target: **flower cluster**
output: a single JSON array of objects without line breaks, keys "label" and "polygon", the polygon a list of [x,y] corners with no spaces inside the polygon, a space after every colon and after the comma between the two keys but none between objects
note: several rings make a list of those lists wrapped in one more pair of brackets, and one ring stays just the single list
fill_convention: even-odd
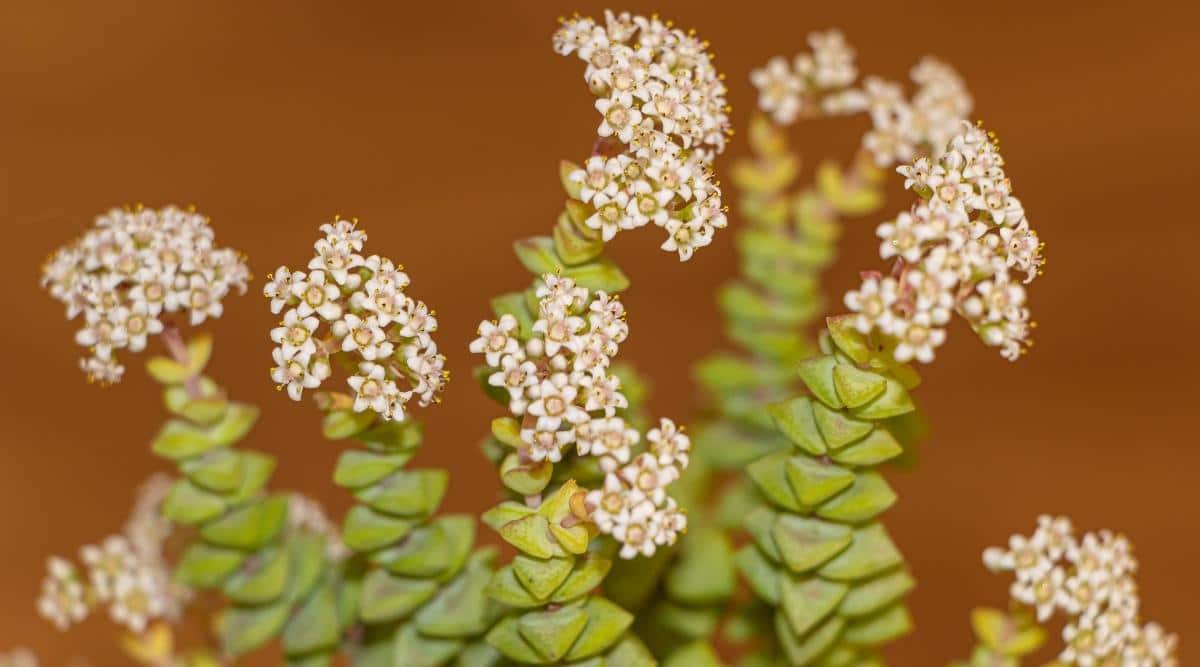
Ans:
[{"label": "flower cluster", "polygon": [[609,241],[618,231],[639,228],[651,222],[667,231],[668,237],[661,247],[687,261],[696,249],[710,244],[715,230],[727,225],[718,184],[714,181],[711,166],[715,156],[724,150],[730,126],[724,81],[712,66],[706,43],[660,19],[607,12],[604,24],[580,16],[565,21],[553,38],[555,51],[564,55],[574,53],[587,64],[584,77],[597,98],[595,105],[602,117],[596,151],[583,167],[569,176],[581,187],[579,199],[595,209],[585,223]]},{"label": "flower cluster", "polygon": [[508,392],[510,412],[521,421],[522,458],[531,461],[561,462],[565,448],[573,444],[578,455],[596,457],[606,476],[603,490],[589,493],[586,500],[597,528],[623,542],[622,557],[653,553],[657,545],[673,543],[687,520],[664,490],[687,465],[690,440],[669,420],[663,419],[659,427],[646,433],[647,452],[633,453],[642,436],[617,413],[628,406],[619,377],[611,372],[611,363],[629,332],[624,306],[618,299],[602,291],[591,293],[569,278],[546,273],[537,288],[538,319],[533,322],[528,339],[522,342],[519,322],[511,315],[481,323],[469,350],[483,356],[490,369],[488,384]]},{"label": "flower cluster", "polygon": [[811,51],[796,56],[792,63],[780,56],[773,57],[763,68],[752,71],[751,81],[759,90],[758,106],[780,125],[788,125],[800,118],[868,112],[873,126],[863,137],[863,147],[872,154],[877,165],[883,167],[912,160],[920,151],[938,157],[971,109],[972,101],[959,75],[950,66],[927,56],[912,69],[910,75],[917,88],[910,100],[906,98],[901,85],[876,77],[865,77],[859,87],[855,85],[858,74],[853,50],[838,30],[810,33],[808,40]]},{"label": "flower cluster", "polygon": [[289,531],[293,533],[306,533],[324,538],[326,558],[339,563],[350,555],[350,551],[342,540],[338,526],[328,518],[324,508],[317,500],[303,494],[294,492],[289,497],[287,521]]},{"label": "flower cluster", "polygon": [[39,662],[37,656],[31,650],[24,648],[18,648],[11,651],[0,653],[0,667],[39,667]]},{"label": "flower cluster", "polygon": [[61,630],[85,619],[94,607],[107,604],[111,619],[137,633],[143,632],[150,621],[159,618],[176,619],[191,596],[191,591],[173,580],[164,552],[164,545],[171,532],[170,524],[160,515],[159,506],[170,485],[165,478],[155,476],[143,487],[124,531],[105,538],[100,544],[84,546],[80,554],[87,576],[71,561],[58,557],[48,558],[48,570],[37,605],[39,613]]},{"label": "flower cluster", "polygon": [[448,379],[444,360],[431,336],[437,329],[437,320],[425,304],[404,294],[410,280],[399,265],[375,254],[365,258],[360,254],[368,236],[351,221],[337,219],[320,227],[325,236],[314,243],[315,255],[307,264],[308,273],[280,266],[270,277],[263,291],[274,314],[284,313],[281,323],[270,334],[274,342],[272,379],[295,400],[300,400],[304,389],[318,388],[331,374],[333,357],[340,355],[357,371],[346,380],[353,393],[353,410],[360,412],[370,409],[388,420],[403,420],[405,405],[415,398],[422,407],[434,401]]},{"label": "flower cluster", "polygon": [[1024,284],[1033,281],[1043,266],[1042,245],[1026,219],[1022,205],[1013,194],[996,142],[988,133],[964,121],[943,155],[936,161],[923,157],[897,170],[906,177],[905,186],[918,194],[922,201],[893,221],[878,226],[882,258],[896,261],[892,275],[886,277],[874,272],[864,273],[860,289],[846,293],[845,304],[857,314],[856,326],[864,335],[875,329],[895,339],[894,357],[899,361],[931,361],[946,335],[944,327],[954,311],[966,319],[986,344],[999,347],[1004,357],[1015,361],[1030,344],[1031,328],[1025,290],[1015,272],[1024,273]]},{"label": "flower cluster", "polygon": [[84,326],[76,333],[76,341],[92,353],[79,364],[91,380],[109,384],[120,381],[125,369],[115,358],[114,351],[125,348],[137,353],[146,347],[149,337],[162,332],[172,313],[183,313],[193,326],[223,313],[222,301],[233,288],[243,294],[250,274],[242,257],[232,249],[216,247],[208,219],[192,210],[169,206],[159,210],[143,208],[114,209],[96,218],[92,229],[77,240],[57,250],[43,266],[42,283],[52,296],[66,305],[67,319],[83,316]]},{"label": "flower cluster", "polygon": [[992,571],[1012,571],[1016,577],[1011,589],[1012,599],[1035,609],[1038,621],[1045,621],[1059,611],[1068,619],[1063,631],[1065,646],[1059,655],[1059,661],[1068,665],[1120,665],[1132,667],[1175,667],[1177,638],[1154,623],[1141,624],[1139,620],[1140,601],[1133,575],[1137,567],[1130,544],[1125,537],[1105,531],[1076,537],[1068,518],[1041,516],[1032,536],[1013,535],[1007,548],[990,548],[984,552],[984,562]]}]

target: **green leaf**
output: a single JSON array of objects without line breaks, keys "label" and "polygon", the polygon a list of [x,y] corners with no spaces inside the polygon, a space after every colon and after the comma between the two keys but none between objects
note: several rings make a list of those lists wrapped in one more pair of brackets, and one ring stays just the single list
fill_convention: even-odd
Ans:
[{"label": "green leaf", "polygon": [[547,662],[522,636],[518,631],[518,621],[516,616],[509,616],[500,620],[486,635],[486,641],[507,657],[517,662],[527,664],[542,664]]},{"label": "green leaf", "polygon": [[539,236],[520,240],[514,243],[514,250],[522,265],[529,271],[539,276],[549,273],[561,272],[564,268],[564,264],[555,253],[553,240],[549,237]]},{"label": "green leaf", "polygon": [[864,335],[855,328],[856,315],[851,314],[828,317],[826,323],[830,336],[839,349],[856,363],[861,364],[866,363],[871,356],[871,348]]},{"label": "green leaf", "polygon": [[435,597],[418,612],[414,620],[416,625],[423,635],[437,637],[464,637],[476,635],[487,629],[491,621],[487,589],[492,575],[489,564],[476,558],[468,568],[437,593]]},{"label": "green leaf", "polygon": [[183,473],[195,484],[219,493],[228,493],[239,487],[243,482],[244,470],[241,453],[226,449],[215,449],[203,456],[184,461],[180,467]]},{"label": "green leaf", "polygon": [[841,411],[833,410],[818,402],[813,404],[813,413],[817,427],[825,443],[832,449],[837,450],[864,437],[874,429],[874,424],[869,421],[854,419]]},{"label": "green leaf", "polygon": [[549,558],[553,556],[565,556],[566,554],[550,532],[550,525],[546,518],[538,514],[532,514],[517,520],[511,521],[500,527],[500,534],[505,540],[524,553],[539,558]]},{"label": "green leaf", "polygon": [[720,531],[701,527],[683,536],[680,556],[668,573],[665,582],[666,590],[671,599],[690,605],[714,604],[728,598],[736,586],[732,548],[728,540]]},{"label": "green leaf", "polygon": [[498,531],[505,524],[536,513],[536,510],[514,501],[505,501],[488,510],[481,516],[481,520],[492,529]]},{"label": "green leaf", "polygon": [[554,593],[551,598],[551,602],[563,604],[589,593],[599,586],[612,567],[612,561],[595,554],[591,554],[581,558],[577,558],[574,569],[570,572],[565,581]]},{"label": "green leaf", "polygon": [[747,513],[744,518],[742,525],[751,536],[760,549],[773,561],[780,562],[782,557],[771,533],[779,514],[767,506],[759,506]]},{"label": "green leaf", "polygon": [[378,422],[373,426],[364,431],[357,434],[356,438],[369,448],[373,450],[388,453],[411,452],[420,446],[423,438],[423,426],[421,422],[416,420],[386,420]]},{"label": "green leaf", "polygon": [[801,455],[788,459],[786,466],[787,477],[796,496],[804,506],[815,506],[840,493],[854,482],[855,476],[852,471],[820,460]]},{"label": "green leaf", "polygon": [[855,541],[851,529],[845,526],[824,521],[790,514],[781,514],[772,529],[772,535],[785,563],[792,572],[801,573],[817,567],[829,561],[847,549]]},{"label": "green leaf", "polygon": [[248,607],[232,607],[221,612],[217,619],[217,631],[224,651],[235,656],[246,653],[263,645],[277,636],[283,628],[288,618],[290,607],[287,602],[279,602],[271,605]]},{"label": "green leaf", "polygon": [[977,608],[972,611],[971,621],[975,634],[987,648],[1006,656],[1020,657],[1036,651],[1045,640],[1045,631],[1039,626],[1033,623],[1021,623],[1015,618],[999,610],[983,608]]},{"label": "green leaf", "polygon": [[560,182],[564,190],[569,197],[573,199],[577,199],[581,196],[582,182],[571,179],[571,174],[580,170],[581,166],[566,160],[562,160],[559,165],[559,172]]},{"label": "green leaf", "polygon": [[452,640],[429,637],[420,634],[412,624],[403,627],[397,632],[392,659],[389,665],[408,667],[439,667],[448,663],[464,647],[462,640]]},{"label": "green leaf", "polygon": [[832,376],[837,393],[844,405],[850,408],[857,408],[879,397],[885,390],[887,381],[884,377],[872,372],[859,369],[857,367],[845,364],[839,364],[833,367]]},{"label": "green leaf", "polygon": [[147,361],[146,368],[149,375],[162,384],[171,385],[181,384],[190,378],[187,367],[171,359],[160,356],[154,356]]},{"label": "green leaf", "polygon": [[436,580],[399,577],[384,570],[373,569],[364,577],[358,616],[367,623],[382,623],[407,617],[428,600],[437,592],[438,586]]},{"label": "green leaf", "polygon": [[372,555],[373,560],[385,566],[390,571],[401,576],[435,577],[452,576],[464,563],[474,539],[474,522],[469,516],[446,516],[428,525],[417,528],[395,547]]},{"label": "green leaf", "polygon": [[902,557],[882,525],[877,522],[854,531],[853,540],[849,547],[822,567],[818,573],[822,576],[834,580],[845,581],[867,578],[891,568],[902,562]]},{"label": "green leaf", "polygon": [[584,631],[566,655],[566,660],[578,660],[590,657],[607,649],[617,642],[633,622],[633,615],[602,597],[589,597],[583,605],[588,617],[588,622]]},{"label": "green leaf", "polygon": [[738,568],[758,597],[776,607],[780,600],[780,571],[754,545],[748,544],[740,549],[735,558]]},{"label": "green leaf", "polygon": [[846,523],[858,523],[872,518],[893,505],[897,501],[897,496],[880,474],[872,471],[858,474],[850,488],[828,501],[817,509],[817,516]]},{"label": "green leaf", "polygon": [[906,608],[902,603],[898,603],[877,614],[852,623],[845,630],[844,639],[848,644],[863,646],[877,646],[895,639],[908,633],[912,628],[912,621]]},{"label": "green leaf", "polygon": [[493,437],[500,442],[513,448],[518,449],[525,445],[520,436],[521,427],[519,422],[515,419],[511,417],[500,417],[492,420],[491,425],[491,430]]},{"label": "green leaf", "polygon": [[218,586],[236,570],[248,556],[241,551],[208,545],[201,542],[195,542],[187,547],[175,571],[175,578],[183,584],[197,588],[212,588]]},{"label": "green leaf", "polygon": [[327,649],[337,646],[341,633],[338,617],[336,597],[332,586],[327,583],[319,588],[300,608],[287,624],[284,631],[282,640],[283,648],[288,655],[304,654]]},{"label": "green leaf", "polygon": [[842,616],[857,617],[872,614],[903,597],[915,587],[915,582],[909,573],[901,568],[895,571],[857,585],[851,589],[840,605],[839,612]]},{"label": "green leaf", "polygon": [[886,378],[886,386],[884,391],[879,397],[868,403],[851,411],[852,415],[862,419],[879,420],[911,412],[915,409],[907,390],[896,379]]},{"label": "green leaf", "polygon": [[839,463],[857,466],[872,466],[891,459],[903,453],[903,449],[899,442],[895,439],[888,429],[878,428],[865,438],[844,449],[832,453],[832,458]]},{"label": "green leaf", "polygon": [[[506,314],[511,314],[518,320],[520,327],[520,336],[524,339],[529,337],[532,333],[532,326],[534,319],[527,305],[524,292],[514,292],[494,297],[491,301],[491,306],[496,318]],[[505,396],[504,402],[507,403],[507,392],[501,389],[501,393]]]},{"label": "green leaf", "polygon": [[223,418],[220,422],[208,428],[208,435],[218,446],[225,446],[241,440],[249,431],[257,420],[259,413],[258,407],[240,403],[231,403]]},{"label": "green leaf", "polygon": [[812,401],[809,397],[801,397],[768,406],[768,411],[777,427],[785,436],[802,449],[814,455],[823,455],[826,451],[826,444],[821,435],[815,419]]},{"label": "green leaf", "polygon": [[164,425],[152,443],[152,451],[158,455],[173,460],[178,461],[197,456],[219,446],[209,435],[206,431],[182,420],[171,419]]},{"label": "green leaf", "polygon": [[220,515],[227,509],[227,504],[222,497],[199,488],[186,479],[179,479],[172,485],[162,503],[162,515],[171,521],[187,525],[202,523]]},{"label": "green leaf", "polygon": [[356,551],[369,551],[390,545],[407,535],[415,527],[416,521],[384,515],[364,506],[355,506],[347,513],[343,526],[343,540],[348,547]]},{"label": "green leaf", "polygon": [[263,604],[274,601],[282,595],[287,585],[290,569],[290,555],[286,549],[278,548],[263,551],[253,555],[243,567],[226,581],[223,586],[224,593],[237,604]]},{"label": "green leaf", "polygon": [[367,429],[377,419],[377,414],[371,411],[356,412],[352,410],[332,410],[323,419],[322,430],[324,437],[331,440],[340,440],[349,438]]},{"label": "green leaf", "polygon": [[552,611],[528,612],[518,617],[517,630],[526,641],[547,661],[556,662],[561,660],[589,623],[588,617],[580,607],[572,606],[564,606]]},{"label": "green leaf", "polygon": [[299,601],[308,595],[317,583],[326,565],[325,538],[313,535],[293,534],[289,540],[288,547],[290,554],[290,574],[286,592],[287,599],[292,602]]},{"label": "green leaf", "polygon": [[361,488],[375,483],[399,469],[408,462],[412,455],[406,453],[392,454],[383,454],[360,450],[347,450],[341,454],[336,465],[333,480],[340,486],[353,489]]},{"label": "green leaf", "polygon": [[518,608],[529,608],[541,606],[545,601],[534,596],[518,579],[512,565],[507,565],[495,572],[490,581],[486,590],[489,597],[507,606]]},{"label": "green leaf", "polygon": [[566,265],[578,265],[594,259],[603,252],[604,244],[600,238],[587,238],[580,234],[577,226],[569,212],[565,211],[560,214],[553,231],[553,238],[556,254]]},{"label": "green leaf", "polygon": [[243,503],[257,496],[263,489],[275,469],[275,459],[257,451],[237,452],[241,460],[243,473],[239,487],[227,496],[227,501],[232,504],[238,504]]},{"label": "green leaf", "polygon": [[696,641],[672,652],[662,663],[662,667],[724,667],[714,649],[706,641]]},{"label": "green leaf", "polygon": [[833,378],[833,371],[835,366],[839,365],[835,357],[831,355],[825,355],[806,360],[800,363],[798,371],[800,378],[816,398],[829,407],[835,409],[843,407],[843,403],[837,392]]},{"label": "green leaf", "polygon": [[512,564],[514,573],[522,585],[537,599],[545,600],[564,583],[574,567],[574,557],[541,559],[518,554],[513,560]]},{"label": "green leaf", "polygon": [[522,463],[518,454],[514,452],[507,455],[501,465],[500,472],[502,480],[506,487],[518,494],[526,496],[533,495],[541,492],[550,481],[553,470],[553,464],[548,461]]},{"label": "green leaf", "polygon": [[786,452],[780,452],[765,457],[749,465],[746,470],[748,474],[765,497],[776,505],[795,512],[804,511],[804,507],[800,504],[793,491],[786,472],[789,457]]},{"label": "green leaf", "polygon": [[797,636],[803,636],[834,611],[845,596],[849,587],[845,584],[827,581],[819,577],[798,578],[794,576],[785,576],[780,579],[780,593],[781,607],[790,626]]},{"label": "green leaf", "polygon": [[235,509],[224,516],[203,526],[200,530],[200,536],[208,542],[223,546],[250,550],[259,548],[276,538],[283,528],[287,514],[287,499],[281,496],[275,496],[256,503]]},{"label": "green leaf", "polygon": [[602,257],[597,260],[578,265],[565,268],[562,272],[562,276],[574,279],[579,286],[595,291],[600,290],[610,293],[620,292],[628,288],[630,284],[628,277],[610,260]]},{"label": "green leaf", "polygon": [[846,622],[835,614],[804,638],[797,637],[791,628],[784,613],[780,612],[775,615],[775,625],[776,635],[789,661],[794,665],[810,665],[827,650],[831,647],[841,634]]},{"label": "green leaf", "polygon": [[383,480],[356,492],[355,497],[361,502],[380,512],[406,517],[424,517],[432,513],[442,501],[448,482],[448,473],[444,470],[433,469],[429,470],[399,471]]}]

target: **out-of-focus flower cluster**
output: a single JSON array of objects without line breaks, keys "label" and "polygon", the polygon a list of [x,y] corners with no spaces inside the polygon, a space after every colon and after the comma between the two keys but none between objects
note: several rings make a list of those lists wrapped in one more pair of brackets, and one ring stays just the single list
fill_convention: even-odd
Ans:
[{"label": "out-of-focus flower cluster", "polygon": [[1020,201],[1015,197],[994,137],[964,121],[943,155],[937,161],[924,157],[897,169],[905,178],[905,186],[921,196],[921,202],[894,220],[878,226],[881,258],[896,261],[891,276],[866,271],[860,289],[846,293],[845,304],[857,314],[856,327],[864,334],[877,330],[895,338],[894,357],[900,361],[930,361],[946,336],[944,327],[954,311],[964,317],[987,345],[999,347],[1003,357],[1015,361],[1031,343],[1029,336],[1033,327],[1020,274],[1026,284],[1038,276],[1043,265],[1042,244],[1029,225]]},{"label": "out-of-focus flower cluster", "polygon": [[61,630],[85,619],[94,608],[106,605],[113,621],[141,634],[154,619],[176,620],[193,592],[174,581],[165,554],[166,542],[171,533],[171,524],[160,515],[159,507],[170,486],[170,481],[164,476],[154,476],[142,487],[132,512],[122,533],[111,535],[98,544],[83,546],[80,552],[83,570],[69,560],[56,556],[48,559],[48,570],[37,605],[39,613]]},{"label": "out-of-focus flower cluster", "polygon": [[597,99],[595,104],[602,117],[596,151],[583,168],[569,176],[583,187],[579,199],[595,208],[586,224],[610,240],[618,231],[639,228],[651,222],[667,231],[668,237],[661,247],[687,261],[696,249],[710,244],[715,230],[727,225],[718,184],[713,180],[712,161],[724,150],[730,130],[725,84],[711,63],[706,43],[658,18],[606,12],[604,24],[578,16],[564,21],[552,40],[556,51],[564,56],[574,53],[587,64],[584,76]]},{"label": "out-of-focus flower cluster", "polygon": [[1156,623],[1141,624],[1139,617],[1140,602],[1134,577],[1137,567],[1129,541],[1123,536],[1104,531],[1076,537],[1070,520],[1064,517],[1041,516],[1032,536],[1013,535],[1007,548],[990,548],[984,552],[984,564],[993,571],[1012,571],[1016,577],[1010,591],[1013,599],[1036,610],[1038,621],[1045,621],[1057,613],[1067,618],[1063,633],[1065,645],[1058,658],[1061,663],[1080,666],[1118,665],[1125,667],[1173,667],[1177,665],[1175,635],[1169,635]]},{"label": "out-of-focus flower cluster", "polygon": [[758,106],[779,125],[789,125],[801,118],[869,112],[873,127],[863,136],[863,147],[873,155],[877,166],[884,167],[910,161],[920,153],[929,153],[936,159],[971,111],[972,101],[959,75],[949,66],[927,55],[909,73],[917,88],[910,99],[905,97],[902,85],[869,75],[859,83],[854,51],[838,30],[809,33],[808,40],[811,51],[799,54],[790,62],[782,56],[773,57],[763,68],[752,71],[751,81],[759,91]]},{"label": "out-of-focus flower cluster", "polygon": [[125,370],[114,355],[115,350],[128,349],[136,353],[144,349],[150,336],[161,333],[171,314],[181,313],[193,326],[223,314],[222,300],[234,289],[243,294],[250,274],[243,258],[232,249],[216,247],[208,218],[191,210],[170,206],[157,210],[145,208],[113,209],[97,217],[92,228],[77,240],[57,250],[43,266],[42,283],[53,297],[65,304],[68,320],[83,316],[84,326],[76,333],[76,342],[92,351],[79,365],[91,380],[110,385],[120,380]]},{"label": "out-of-focus flower cluster", "polygon": [[308,271],[294,271],[282,265],[271,275],[263,291],[273,313],[283,313],[283,320],[270,333],[277,346],[273,351],[272,379],[295,400],[300,400],[304,389],[318,388],[332,373],[331,358],[343,354],[357,371],[346,380],[353,393],[353,410],[360,412],[370,409],[386,419],[403,420],[407,403],[415,398],[422,407],[434,401],[448,379],[444,360],[431,336],[437,329],[437,319],[424,303],[410,298],[404,291],[410,282],[402,267],[379,255],[361,256],[367,236],[353,221],[337,219],[320,227],[325,236],[314,243],[315,255],[307,264]]},{"label": "out-of-focus flower cluster", "polygon": [[287,520],[289,531],[319,536],[325,539],[325,551],[327,558],[333,561],[342,561],[352,553],[342,541],[339,526],[329,519],[322,505],[315,499],[300,493],[293,492],[289,499]]},{"label": "out-of-focus flower cluster", "polygon": [[610,364],[629,333],[624,306],[618,299],[602,291],[591,293],[568,278],[546,273],[538,287],[538,319],[532,324],[532,335],[522,343],[518,320],[510,315],[481,323],[469,350],[482,356],[492,369],[487,382],[508,392],[510,412],[521,421],[522,458],[533,461],[561,462],[564,448],[574,444],[577,455],[596,457],[606,476],[603,488],[588,493],[586,503],[597,528],[622,542],[621,556],[652,555],[658,545],[672,544],[686,527],[686,518],[664,489],[687,467],[690,441],[668,418],[646,434],[645,452],[633,453],[642,436],[617,413],[628,406],[618,376],[610,372]]},{"label": "out-of-focus flower cluster", "polygon": [[4,652],[0,652],[0,667],[39,667],[39,661],[36,655],[31,650],[24,648],[19,648]]}]

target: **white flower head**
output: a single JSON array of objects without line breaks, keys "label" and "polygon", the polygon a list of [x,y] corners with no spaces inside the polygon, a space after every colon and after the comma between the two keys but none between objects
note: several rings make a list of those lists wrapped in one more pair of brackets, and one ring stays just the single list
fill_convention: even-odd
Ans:
[{"label": "white flower head", "polygon": [[685,225],[680,234],[689,237],[664,244],[664,249],[678,253],[682,261],[690,258],[694,249],[708,244],[712,230],[723,226],[724,218],[699,213],[699,204],[707,198],[715,200],[708,205],[720,211],[720,191],[709,178],[713,159],[724,150],[730,129],[725,85],[713,66],[705,42],[654,17],[623,15],[601,23],[580,16],[565,20],[553,39],[555,51],[564,55],[574,54],[586,63],[584,79],[597,98],[594,105],[600,116],[596,152],[583,165],[568,174],[568,181],[576,185],[576,198],[589,208],[584,224],[608,242],[619,232],[648,225],[668,226],[674,218]]},{"label": "white flower head", "polygon": [[105,385],[120,381],[124,367],[115,360],[114,352],[123,349],[138,353],[146,347],[150,337],[164,332],[165,322],[197,325],[223,314],[223,299],[233,291],[244,293],[250,275],[242,257],[233,250],[217,247],[207,218],[192,211],[169,206],[158,210],[141,208],[113,209],[95,219],[94,225],[82,237],[56,251],[42,268],[42,285],[65,306],[68,320],[83,316],[86,325],[76,334],[76,342],[92,351],[79,365],[88,377]]},{"label": "white flower head", "polygon": [[52,556],[47,563],[48,573],[42,584],[40,596],[37,601],[37,608],[40,615],[61,630],[65,630],[71,625],[85,619],[89,612],[89,607],[85,599],[85,589],[74,566],[67,560]]},{"label": "white flower head", "polygon": [[410,282],[402,267],[379,255],[361,256],[368,235],[353,221],[338,218],[320,227],[325,236],[314,243],[314,255],[307,264],[310,273],[289,272],[285,266],[276,271],[263,291],[274,313],[288,307],[282,323],[270,333],[274,342],[272,379],[295,400],[300,400],[304,389],[315,389],[331,376],[335,356],[356,372],[347,377],[350,404],[355,412],[373,411],[386,420],[403,420],[407,403],[415,399],[421,406],[434,402],[448,379],[444,360],[431,336],[437,331],[437,319],[424,303],[413,299],[403,292]]}]

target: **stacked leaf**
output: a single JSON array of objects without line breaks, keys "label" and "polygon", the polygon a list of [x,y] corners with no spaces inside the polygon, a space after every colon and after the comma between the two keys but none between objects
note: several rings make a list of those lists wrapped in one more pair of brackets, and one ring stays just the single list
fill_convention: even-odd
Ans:
[{"label": "stacked leaf", "polygon": [[[603,476],[594,458],[567,453],[559,464],[522,458],[521,424],[512,417],[496,419],[483,450],[497,466],[501,481],[513,498],[486,512],[483,520],[519,553],[496,572],[487,590],[492,599],[513,609],[487,635],[488,643],[517,664],[568,664],[595,667],[638,667],[657,664],[642,643],[629,630],[635,617],[604,597],[591,595],[601,584],[612,566],[610,543],[595,539],[595,526],[579,519],[585,486],[598,486]],[[559,172],[569,197],[551,236],[533,237],[514,244],[519,261],[536,277],[549,273],[573,279],[578,286],[613,294],[629,287],[628,278],[603,254],[604,240],[584,222],[596,209],[576,199],[580,185],[567,177],[579,167],[563,162]],[[520,324],[518,338],[523,345],[531,336],[539,300],[533,287],[492,299],[495,316],[513,315]],[[617,412],[633,426],[642,420],[639,411],[641,384],[628,368],[614,367],[630,407]],[[476,374],[483,389],[501,405],[508,406],[509,395],[487,384],[487,368]]]},{"label": "stacked leaf", "polygon": [[828,319],[828,330],[821,340],[821,354],[800,362],[798,376],[809,394],[773,404],[767,409],[778,430],[793,446],[767,455],[748,466],[747,474],[767,503],[746,516],[744,526],[753,540],[737,554],[738,567],[758,597],[773,609],[773,627],[784,658],[791,665],[841,666],[879,664],[874,651],[881,645],[908,632],[912,624],[902,598],[915,586],[901,555],[877,517],[896,501],[896,495],[875,468],[903,452],[895,421],[915,409],[908,392],[920,382],[914,370],[893,361],[891,350],[872,348],[847,317]]},{"label": "stacked leaf", "polygon": [[846,172],[831,162],[817,168],[815,184],[796,193],[789,191],[799,172],[799,159],[789,147],[784,132],[759,113],[750,125],[750,143],[754,157],[737,162],[731,175],[741,194],[741,229],[737,237],[741,276],[721,289],[718,302],[725,318],[727,334],[743,348],[745,354],[716,354],[703,361],[696,371],[699,380],[712,397],[719,418],[697,434],[697,447],[720,467],[738,468],[762,454],[784,446],[773,430],[766,406],[795,393],[797,384],[789,369],[814,352],[811,326],[826,309],[820,290],[820,274],[835,258],[841,217],[862,216],[882,206],[881,174],[866,153],[860,152]]},{"label": "stacked leaf", "polygon": [[162,513],[171,521],[196,528],[198,537],[188,545],[177,567],[176,578],[190,587],[220,591],[233,605],[220,613],[216,626],[225,653],[238,656],[279,637],[290,665],[329,665],[353,610],[352,595],[339,568],[328,560],[324,537],[311,531],[288,530],[289,496],[267,492],[265,488],[276,464],[271,456],[230,448],[247,434],[259,415],[256,407],[227,400],[216,384],[201,374],[213,350],[210,336],[198,336],[174,360],[159,356],[148,361],[149,374],[165,385],[164,404],[174,417],[161,429],[152,446],[154,453],[175,463],[182,475],[162,502]]},{"label": "stacked leaf", "polygon": [[1006,613],[996,609],[978,608],[972,612],[971,621],[978,643],[968,660],[952,662],[951,667],[1017,667],[1023,658],[1037,651],[1045,642],[1045,631],[1029,613]]},{"label": "stacked leaf", "polygon": [[326,437],[337,440],[353,438],[364,446],[342,452],[334,472],[334,482],[352,492],[357,502],[344,518],[342,538],[346,546],[361,556],[364,562],[353,580],[353,605],[346,610],[352,622],[361,627],[361,638],[352,650],[355,667],[433,667],[452,664],[464,667],[489,667],[498,663],[501,656],[480,639],[499,616],[499,608],[484,593],[492,574],[493,549],[472,550],[475,536],[475,519],[467,515],[434,516],[446,492],[448,476],[445,470],[412,470],[405,467],[420,445],[423,433],[419,421],[386,421],[374,413],[333,410],[327,414],[323,429]]}]

